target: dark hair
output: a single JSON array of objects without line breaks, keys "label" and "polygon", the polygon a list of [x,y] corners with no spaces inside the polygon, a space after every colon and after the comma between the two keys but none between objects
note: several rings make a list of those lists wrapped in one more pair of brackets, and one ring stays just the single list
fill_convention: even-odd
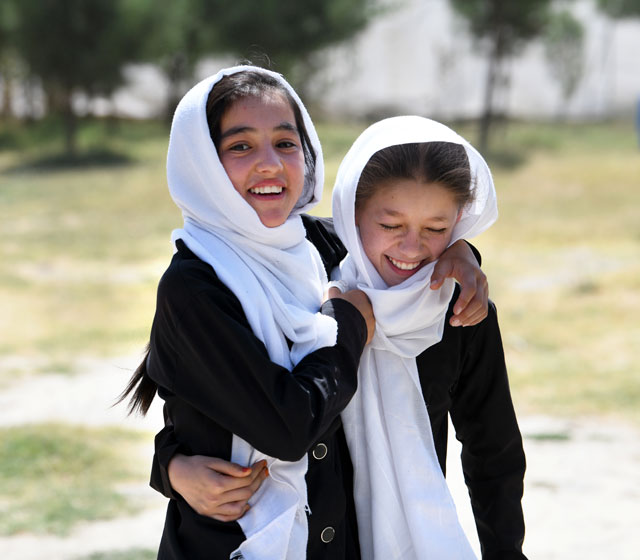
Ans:
[{"label": "dark hair", "polygon": [[245,70],[224,77],[213,86],[208,98],[206,108],[207,120],[211,137],[218,151],[220,147],[220,122],[226,110],[236,101],[248,97],[258,97],[269,92],[279,92],[285,96],[292,109],[303,149],[305,164],[305,182],[313,181],[316,163],[316,154],[312,146],[299,106],[287,88],[276,78],[258,71]]},{"label": "dark hair", "polygon": [[448,142],[426,142],[424,143],[410,143],[390,146],[376,152],[369,160],[362,171],[357,187],[355,204],[357,209],[361,208],[385,182],[395,179],[412,179],[426,183],[437,183],[444,186],[452,192],[460,209],[473,200],[472,181],[469,160],[465,149],[462,145]]},{"label": "dark hair", "polygon": [[132,414],[136,411],[145,416],[151,405],[157,390],[157,385],[149,376],[147,372],[147,364],[150,353],[150,344],[147,344],[144,358],[136,369],[128,382],[126,387],[114,404],[118,404],[123,401],[132,393],[128,406],[128,414]]}]

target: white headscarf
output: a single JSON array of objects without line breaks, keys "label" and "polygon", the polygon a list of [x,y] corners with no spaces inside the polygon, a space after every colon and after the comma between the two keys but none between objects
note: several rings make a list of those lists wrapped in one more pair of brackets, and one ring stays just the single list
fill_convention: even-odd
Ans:
[{"label": "white headscarf", "polygon": [[442,141],[464,145],[470,162],[475,194],[474,202],[464,209],[461,218],[454,228],[451,242],[476,235],[488,228],[497,218],[496,196],[489,168],[478,152],[460,136],[442,124],[418,116],[405,116],[383,120],[369,127],[354,143],[339,168],[333,195],[333,213],[336,230],[349,253],[340,268],[341,279],[348,287],[362,289],[370,297],[376,319],[376,328],[373,340],[365,349],[361,359],[356,394],[342,415],[347,439],[354,466],[354,490],[362,555],[367,560],[418,559],[452,560],[476,558],[458,521],[454,504],[438,462],[426,405],[423,399],[415,358],[427,348],[441,340],[448,306],[454,290],[454,280],[448,279],[440,290],[434,291],[428,287],[435,263],[430,263],[397,286],[388,287],[365,254],[355,222],[355,193],[362,170],[373,154],[386,147],[399,144]]},{"label": "white headscarf", "polygon": [[[168,184],[172,198],[182,211],[185,225],[172,233],[172,240],[181,239],[198,257],[212,266],[218,276],[237,296],[255,335],[264,342],[271,360],[290,370],[306,355],[317,348],[335,345],[338,328],[334,320],[319,313],[326,276],[318,251],[305,238],[305,230],[299,214],[315,205],[321,197],[323,185],[323,160],[319,139],[306,109],[291,86],[278,74],[253,66],[237,66],[225,69],[195,85],[178,104],[172,124],[167,161]],[[301,200],[284,224],[273,228],[264,227],[255,211],[234,188],[221,163],[210,135],[206,117],[206,102],[212,87],[224,77],[242,71],[258,72],[272,77],[285,87],[299,106],[316,158],[315,175],[308,178]],[[306,514],[307,500],[305,479],[307,458],[291,463],[266,456],[234,434],[232,445],[232,460],[245,466],[263,458],[268,460],[270,475],[250,501],[252,508],[239,522],[247,538],[233,554],[233,558],[288,560],[298,560],[305,556],[308,534]],[[286,339],[293,343],[290,351]]]}]

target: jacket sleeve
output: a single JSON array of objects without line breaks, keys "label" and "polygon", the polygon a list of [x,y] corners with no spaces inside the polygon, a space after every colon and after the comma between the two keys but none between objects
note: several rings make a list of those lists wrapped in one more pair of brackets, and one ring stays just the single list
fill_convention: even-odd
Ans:
[{"label": "jacket sleeve", "polygon": [[321,257],[328,276],[330,276],[333,269],[338,266],[345,257],[347,253],[346,249],[336,234],[332,218],[322,218],[303,214],[301,217],[306,230],[306,237],[317,249]]},{"label": "jacket sleeve", "polygon": [[150,486],[168,498],[173,499],[177,497],[171,485],[168,473],[168,466],[170,461],[173,456],[182,451],[181,446],[176,437],[172,424],[166,424],[164,428],[156,434],[154,441],[155,451],[152,463],[150,482]]},{"label": "jacket sleeve", "polygon": [[337,345],[316,350],[303,359],[291,372],[271,361],[264,345],[252,332],[237,298],[220,281],[190,294],[187,304],[175,305],[176,300],[181,301],[175,294],[186,289],[180,284],[185,278],[174,278],[159,289],[158,305],[151,337],[151,352],[149,362],[149,374],[159,386],[228,431],[237,435],[265,454],[289,461],[300,459],[343,409],[351,398],[357,386],[357,365],[366,340],[366,323],[355,307],[343,300],[330,300],[323,305],[321,313],[334,317],[338,324]]},{"label": "jacket sleeve", "polygon": [[501,339],[495,307],[491,302],[488,318],[475,328],[473,338],[469,341],[463,363],[462,373],[455,388],[450,412],[457,438],[462,442],[462,464],[465,481],[468,487],[484,560],[527,560],[521,551],[524,537],[524,521],[521,503],[525,465],[525,457],[520,433],[510,393]]}]

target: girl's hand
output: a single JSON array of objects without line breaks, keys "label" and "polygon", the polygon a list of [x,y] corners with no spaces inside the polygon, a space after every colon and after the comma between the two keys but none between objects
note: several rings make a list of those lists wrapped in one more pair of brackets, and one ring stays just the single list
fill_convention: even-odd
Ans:
[{"label": "girl's hand", "polygon": [[362,290],[349,290],[343,293],[337,287],[330,287],[327,292],[327,299],[338,298],[348,301],[358,309],[364,318],[367,326],[367,344],[372,340],[375,329],[375,318],[373,312],[372,306],[368,297]]},{"label": "girl's hand", "polygon": [[225,522],[238,520],[249,508],[248,501],[268,475],[268,469],[264,460],[256,462],[251,468],[245,467],[216,458],[197,455],[191,456],[176,454],[171,460],[168,467],[169,478],[172,486],[198,514]]},{"label": "girl's hand", "polygon": [[446,278],[450,277],[455,279],[461,286],[461,292],[453,308],[454,314],[450,321],[451,326],[471,326],[479,323],[486,318],[488,311],[488,284],[487,279],[480,267],[472,250],[464,240],[458,240],[447,249],[440,257],[435,266],[430,285],[431,289],[439,289]]}]

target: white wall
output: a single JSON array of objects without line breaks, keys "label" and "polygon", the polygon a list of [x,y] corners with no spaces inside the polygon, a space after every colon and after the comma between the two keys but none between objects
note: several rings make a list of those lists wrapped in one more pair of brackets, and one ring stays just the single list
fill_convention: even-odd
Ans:
[{"label": "white wall", "polygon": [[[327,68],[322,71],[315,92],[323,98],[322,106],[332,114],[363,114],[387,108],[397,111],[414,112],[447,118],[477,115],[482,105],[486,67],[486,60],[472,43],[465,29],[465,24],[452,13],[447,0],[402,0],[396,3],[399,7],[376,21],[350,44],[327,51]],[[611,22],[596,11],[592,0],[579,0],[573,3],[575,15],[585,27],[584,76],[569,106],[569,116],[584,118],[633,113],[640,95],[640,19]],[[554,117],[562,101],[559,85],[550,75],[541,41],[529,43],[521,55],[512,61],[511,83],[502,96],[509,114],[518,117]]]}]

